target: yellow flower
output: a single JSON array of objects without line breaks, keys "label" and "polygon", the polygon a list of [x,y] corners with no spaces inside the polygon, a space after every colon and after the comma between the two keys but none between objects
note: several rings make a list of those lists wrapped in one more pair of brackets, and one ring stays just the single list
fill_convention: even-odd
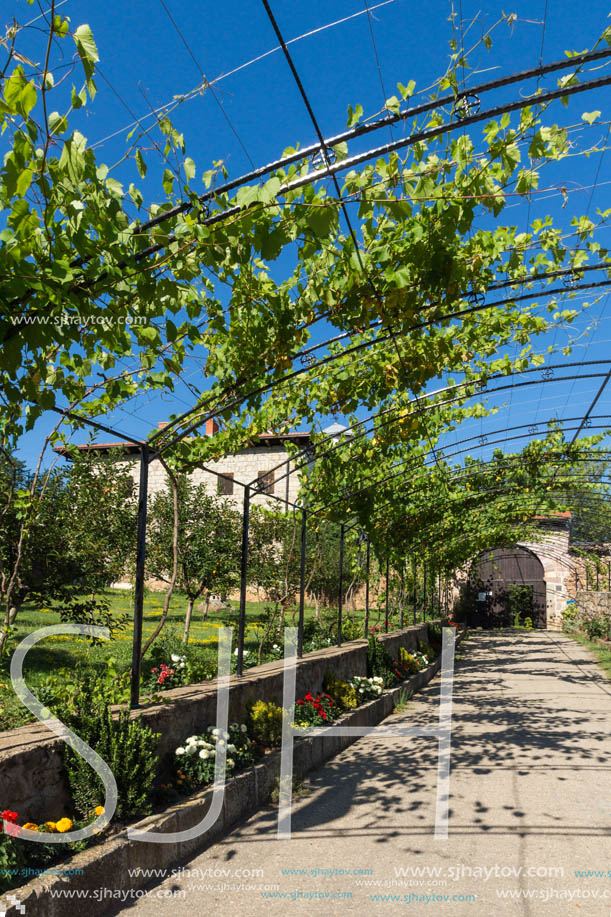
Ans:
[{"label": "yellow flower", "polygon": [[56,823],[51,821],[44,823],[44,825],[42,826],[45,831],[51,832],[55,832],[56,830]]},{"label": "yellow flower", "polygon": [[97,816],[103,815],[105,810],[103,806],[100,805],[94,808],[94,814]]},{"label": "yellow flower", "polygon": [[38,825],[28,822],[21,826],[25,829],[34,831],[38,831]]},{"label": "yellow flower", "polygon": [[64,817],[57,822],[55,826],[58,833],[64,833],[70,831],[74,823],[68,818]]}]

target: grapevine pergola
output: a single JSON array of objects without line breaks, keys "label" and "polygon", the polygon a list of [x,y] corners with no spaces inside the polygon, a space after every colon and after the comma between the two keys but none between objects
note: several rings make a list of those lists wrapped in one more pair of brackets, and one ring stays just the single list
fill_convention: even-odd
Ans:
[{"label": "grapevine pergola", "polygon": [[[340,570],[346,533],[356,527],[367,541],[367,572],[372,545],[381,562],[436,555],[436,574],[447,573],[501,536],[511,541],[532,530],[533,516],[565,506],[571,492],[606,497],[608,452],[599,447],[611,425],[600,404],[611,375],[611,360],[561,359],[555,347],[553,363],[531,348],[532,339],[564,328],[581,315],[563,302],[611,292],[611,259],[599,240],[611,210],[573,216],[571,231],[556,230],[550,217],[534,215],[540,170],[579,154],[604,155],[605,146],[576,151],[567,128],[547,121],[551,104],[587,94],[597,99],[611,81],[605,67],[611,58],[609,31],[593,49],[468,87],[458,79],[466,58],[460,52],[424,102],[415,105],[412,82],[387,101],[382,115],[364,122],[357,106],[346,130],[326,138],[269,1],[261,0],[317,139],[230,181],[220,167],[206,174],[207,192],[193,191],[194,165],[169,118],[158,118],[167,151],[182,160],[176,170],[163,172],[164,201],[142,222],[127,210],[142,207],[143,194],[132,185],[128,193],[100,167],[78,131],[68,136],[68,118],[47,112],[49,54],[39,87],[19,62],[5,81],[5,120],[16,139],[3,175],[2,196],[8,212],[3,241],[13,271],[2,279],[6,307],[0,326],[5,363],[2,412],[3,449],[50,411],[60,417],[47,442],[66,441],[65,426],[98,430],[138,447],[140,470],[131,703],[139,700],[149,465],[159,458],[179,469],[207,466],[208,461],[239,449],[270,430],[279,433],[332,412],[349,418],[343,436],[315,436],[314,445],[275,467],[276,481],[303,474],[300,503],[271,497],[301,515],[300,654],[303,648],[305,549],[308,522],[328,518],[340,525]],[[544,421],[498,426],[449,444],[446,436],[466,420],[491,418],[490,397],[533,387],[546,392],[585,380],[593,382],[586,409],[562,420],[553,410]],[[129,403],[142,390],[171,393],[179,383],[191,393],[188,405],[161,429],[144,438],[99,419]],[[258,483],[233,479],[243,490],[242,568],[237,673],[243,672],[250,501]],[[92,93],[98,51],[87,26],[72,33],[85,75],[79,108]],[[498,219],[512,196],[529,203],[526,232]],[[51,325],[55,316],[112,317],[115,324],[101,332],[77,320]],[[290,249],[295,264],[284,281],[273,280],[269,265]],[[518,454],[471,459],[471,453],[512,443],[524,446]],[[52,5],[50,36],[64,39],[70,31]],[[404,133],[382,144],[363,139],[400,126]],[[186,372],[190,361],[198,365],[208,387],[194,385]],[[213,418],[222,423],[215,438],[198,433]],[[142,179],[147,171],[140,147],[132,154]],[[38,92],[45,110],[40,123],[33,118]],[[580,128],[592,126],[601,112],[588,112]],[[484,123],[483,140],[467,132]],[[113,220],[117,230],[108,240],[102,237]],[[341,582],[337,634],[341,643]],[[227,305],[216,291],[225,284]],[[553,76],[554,88],[539,85]]]}]

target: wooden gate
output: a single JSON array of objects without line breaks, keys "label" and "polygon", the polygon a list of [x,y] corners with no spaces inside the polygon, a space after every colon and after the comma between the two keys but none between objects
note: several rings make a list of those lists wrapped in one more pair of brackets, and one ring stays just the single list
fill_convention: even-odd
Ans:
[{"label": "wooden gate", "polygon": [[471,589],[475,600],[468,621],[470,626],[487,628],[507,626],[514,623],[517,614],[521,624],[527,617],[531,619],[534,627],[546,628],[546,588],[543,565],[535,555],[523,547],[510,548],[502,548],[484,552],[474,561],[470,576]]}]

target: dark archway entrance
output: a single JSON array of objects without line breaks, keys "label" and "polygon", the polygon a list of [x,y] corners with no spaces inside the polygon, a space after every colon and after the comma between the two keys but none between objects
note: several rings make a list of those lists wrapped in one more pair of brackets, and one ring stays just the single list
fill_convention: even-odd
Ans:
[{"label": "dark archway entrance", "polygon": [[546,628],[546,587],[543,564],[529,549],[517,547],[513,548],[501,548],[482,553],[473,563],[469,579],[473,603],[467,620],[470,626],[490,628],[507,626],[514,623],[517,615],[521,624],[529,617],[534,627]]}]

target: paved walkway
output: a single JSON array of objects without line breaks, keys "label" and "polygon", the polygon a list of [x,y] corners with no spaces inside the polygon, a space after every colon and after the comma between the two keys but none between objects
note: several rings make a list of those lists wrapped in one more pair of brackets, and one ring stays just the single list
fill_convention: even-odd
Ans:
[{"label": "paved walkway", "polygon": [[[174,917],[274,914],[400,914],[490,917],[509,915],[611,914],[611,687],[586,650],[561,634],[547,632],[499,634],[476,632],[461,649],[454,686],[450,827],[448,841],[434,841],[437,740],[426,738],[400,738],[382,743],[372,738],[361,739],[311,776],[311,793],[295,802],[291,841],[276,840],[276,809],[270,806],[202,854],[183,865],[184,875],[169,878],[151,891],[151,896],[121,910],[137,917],[170,913]],[[420,725],[435,723],[437,717],[439,678],[413,699],[407,712],[384,721]],[[474,900],[410,900],[408,896],[476,896]],[[605,878],[575,877],[574,870],[605,870]],[[286,897],[263,897],[258,885],[273,886]],[[184,898],[156,898],[173,890],[186,892]],[[200,879],[204,870],[225,870],[224,878],[217,872]],[[531,897],[509,897],[509,893],[531,893]]]}]

